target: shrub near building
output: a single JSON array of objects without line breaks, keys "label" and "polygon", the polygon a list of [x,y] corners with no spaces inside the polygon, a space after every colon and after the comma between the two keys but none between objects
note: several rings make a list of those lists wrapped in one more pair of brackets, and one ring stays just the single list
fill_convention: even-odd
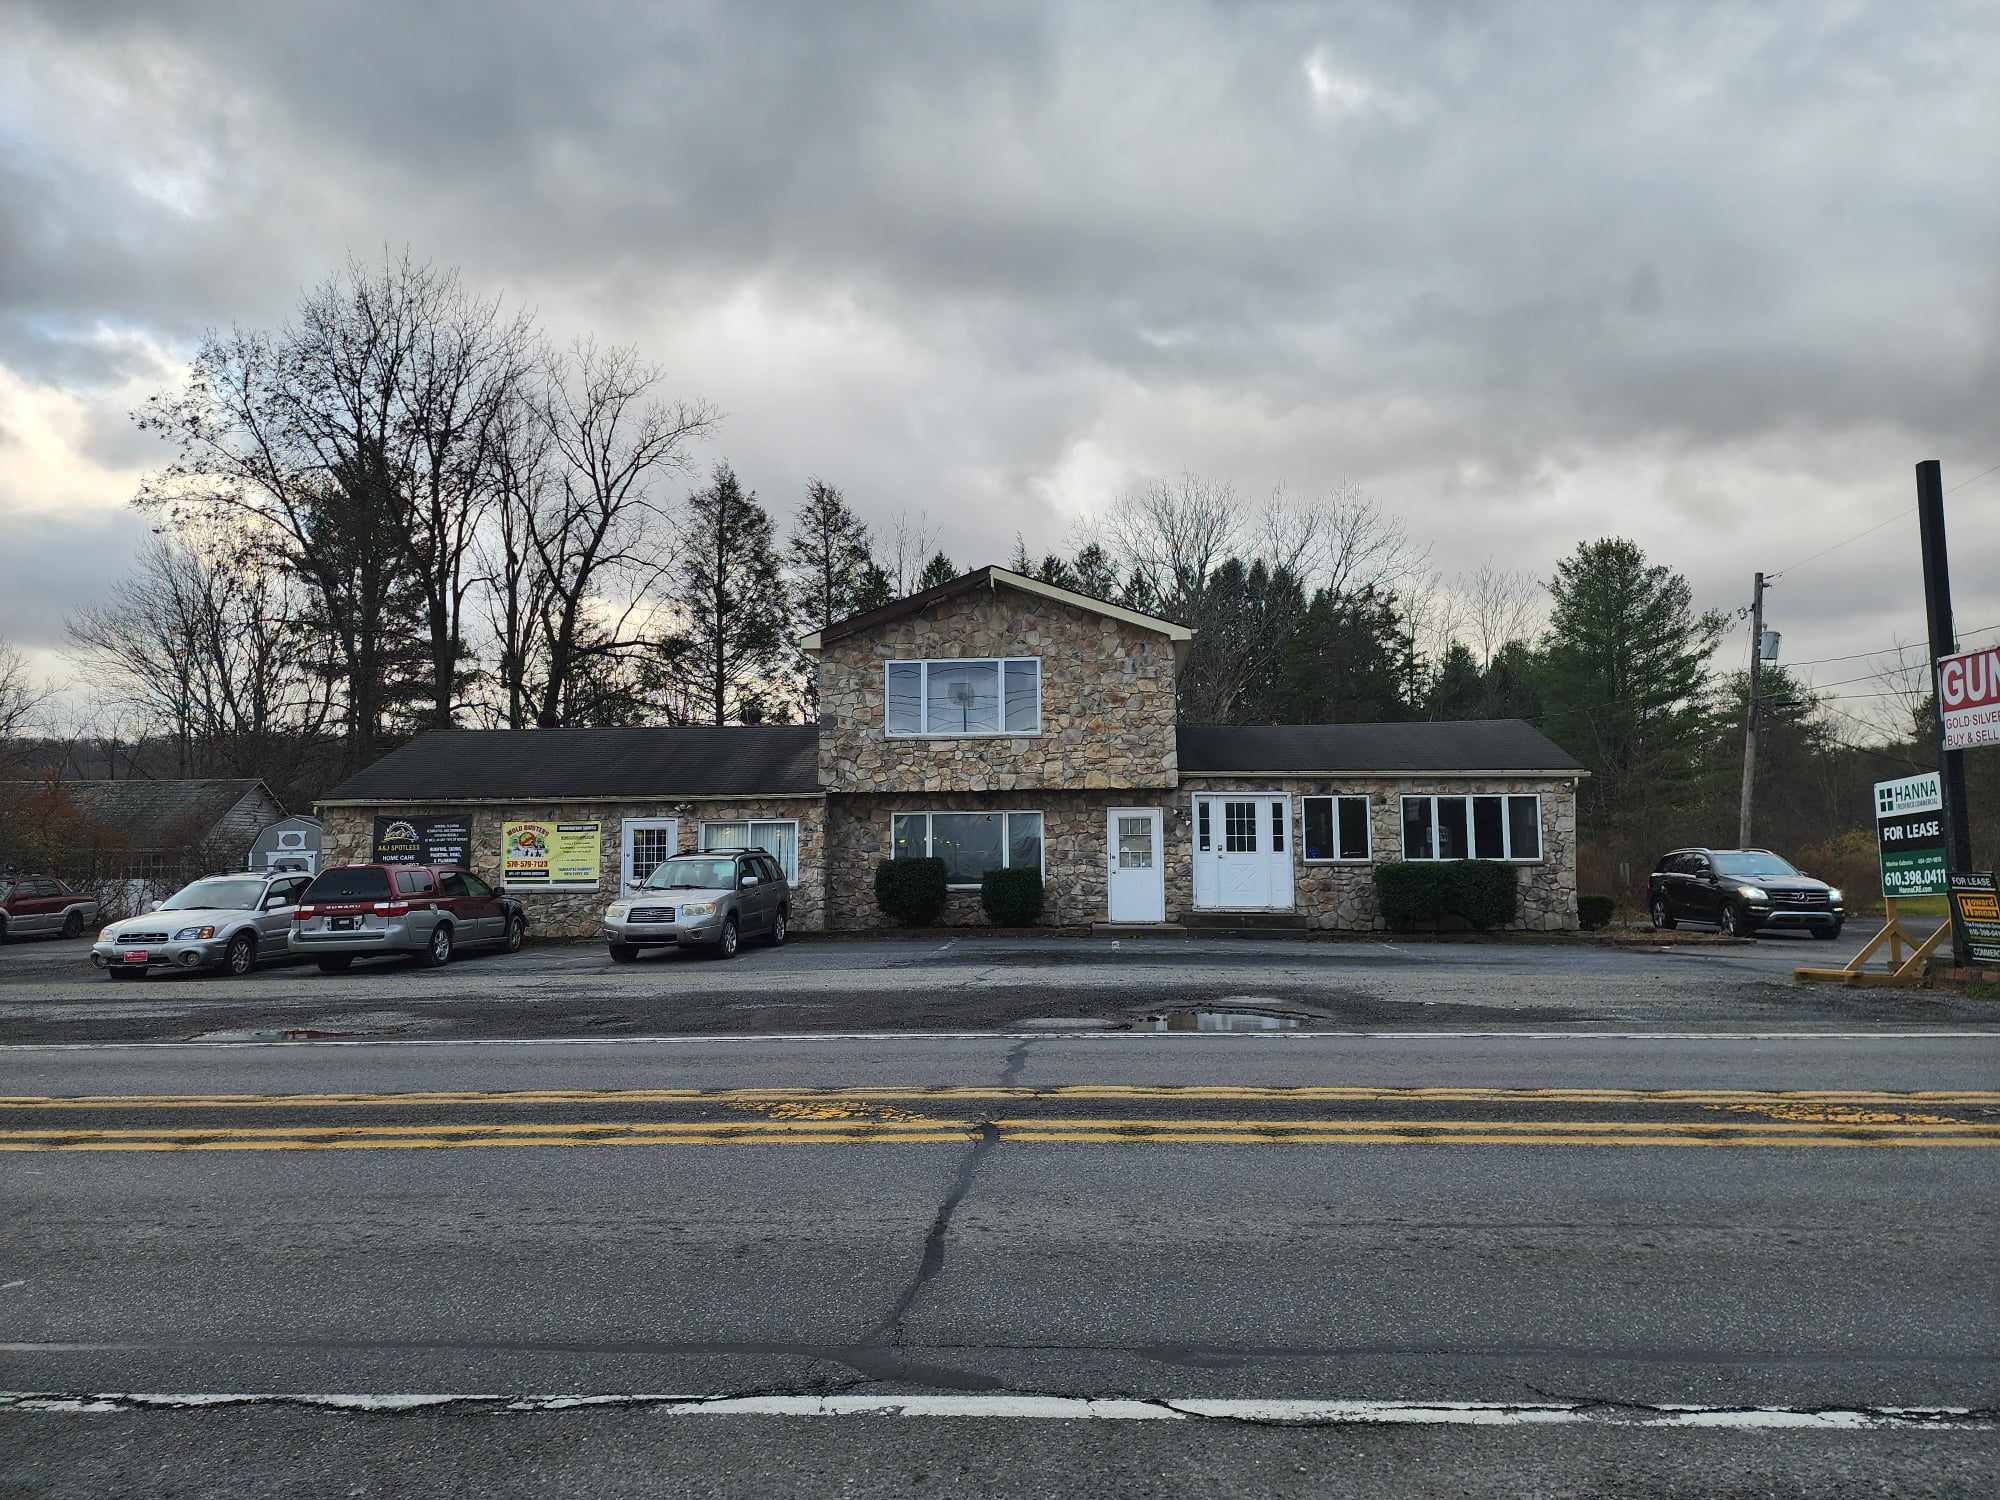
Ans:
[{"label": "shrub near building", "polygon": [[1040,870],[1030,867],[989,870],[982,876],[981,901],[983,909],[990,922],[999,927],[1026,927],[1035,925],[1041,917],[1044,895]]},{"label": "shrub near building", "polygon": [[1477,930],[1505,926],[1516,919],[1520,883],[1513,866],[1493,861],[1406,861],[1376,865],[1373,874],[1383,918],[1392,929],[1403,931],[1435,928],[1452,917]]},{"label": "shrub near building", "polygon": [[887,918],[901,926],[927,926],[936,924],[945,910],[947,895],[947,868],[943,860],[934,858],[885,859],[878,863],[875,876],[875,892],[878,905]]}]

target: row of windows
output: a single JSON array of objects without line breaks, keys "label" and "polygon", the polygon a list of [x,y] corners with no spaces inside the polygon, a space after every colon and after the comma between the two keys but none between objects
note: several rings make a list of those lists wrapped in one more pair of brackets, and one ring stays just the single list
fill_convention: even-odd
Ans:
[{"label": "row of windows", "polygon": [[945,862],[948,884],[977,886],[986,871],[1004,868],[1033,868],[1045,874],[1043,847],[1043,815],[1039,812],[942,812],[934,813],[896,813],[892,818],[892,853],[894,858],[936,858]]},{"label": "row of windows", "polygon": [[[1479,859],[1533,861],[1541,859],[1540,800],[1537,795],[1404,796],[1402,799],[1405,860]],[[892,855],[897,858],[933,857],[945,861],[950,885],[975,886],[988,869],[1028,867],[1044,870],[1043,816],[1040,812],[936,812],[892,815]],[[1373,856],[1369,797],[1357,794],[1301,797],[1302,854],[1306,863],[1370,862]],[[1214,803],[1205,796],[1195,802],[1196,846],[1199,851],[1284,853],[1288,846],[1288,801],[1256,799],[1222,800],[1219,830],[1212,822]],[[1259,818],[1268,806],[1269,830],[1259,828]]]},{"label": "row of windows", "polygon": [[[1403,857],[1408,860],[1476,859],[1534,861],[1541,859],[1540,804],[1538,795],[1423,795],[1402,797]],[[1340,794],[1301,797],[1303,856],[1306,863],[1369,862],[1373,857],[1369,796]],[[1223,852],[1255,852],[1259,847],[1256,820],[1260,804],[1271,807],[1270,852],[1285,851],[1285,802],[1224,801],[1220,846]],[[1204,853],[1215,847],[1209,799],[1196,802],[1196,848]]]},{"label": "row of windows", "polygon": [[885,734],[895,737],[1033,735],[1041,733],[1041,663],[1035,658],[893,661],[885,663]]}]

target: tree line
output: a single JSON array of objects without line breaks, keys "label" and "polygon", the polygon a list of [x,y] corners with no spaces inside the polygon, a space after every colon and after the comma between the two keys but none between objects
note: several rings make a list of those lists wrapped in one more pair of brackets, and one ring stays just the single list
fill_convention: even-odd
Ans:
[{"label": "tree line", "polygon": [[[260,775],[298,804],[413,733],[434,728],[809,721],[817,714],[812,670],[797,637],[958,574],[927,517],[904,514],[872,530],[835,482],[811,477],[782,520],[724,462],[698,463],[722,418],[627,346],[549,343],[529,316],[467,290],[456,274],[404,258],[347,267],[310,292],[281,327],[210,334],[182,381],[134,414],[171,454],[134,500],[156,529],[132,576],[67,622],[73,653],[103,719],[112,775],[121,741],[145,746],[145,775]],[[1696,608],[1688,580],[1619,537],[1581,542],[1544,577],[1491,564],[1447,579],[1398,518],[1350,484],[1315,497],[1248,500],[1227,482],[1187,474],[1133,490],[1082,522],[1061,549],[1033,553],[1019,537],[1009,565],[1034,577],[1195,627],[1177,704],[1181,722],[1224,724],[1526,718],[1590,768],[1579,795],[1589,884],[1628,884],[1654,844],[1731,838],[1746,681],[1712,666],[1737,618]],[[1781,670],[1767,675],[1761,775],[1769,817],[1791,837],[1820,837],[1865,817],[1865,781],[1924,758],[1921,693],[1854,742],[1834,709]],[[0,739],[19,741],[38,698],[17,657],[0,649]]]}]

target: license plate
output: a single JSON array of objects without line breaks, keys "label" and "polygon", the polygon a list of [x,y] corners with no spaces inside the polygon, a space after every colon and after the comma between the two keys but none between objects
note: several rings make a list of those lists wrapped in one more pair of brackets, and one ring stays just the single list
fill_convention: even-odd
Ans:
[{"label": "license plate", "polygon": [[123,962],[129,965],[142,965],[148,962],[148,952],[141,950],[128,950],[123,953]]},{"label": "license plate", "polygon": [[355,929],[357,919],[352,917],[335,917],[329,919],[330,930],[343,931]]}]

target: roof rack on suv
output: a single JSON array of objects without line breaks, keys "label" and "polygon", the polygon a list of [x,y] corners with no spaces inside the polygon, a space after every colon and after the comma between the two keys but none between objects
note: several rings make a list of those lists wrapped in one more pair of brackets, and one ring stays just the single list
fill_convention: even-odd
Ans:
[{"label": "roof rack on suv", "polygon": [[739,854],[766,854],[770,852],[761,846],[708,846],[694,852],[702,855],[717,856]]}]

